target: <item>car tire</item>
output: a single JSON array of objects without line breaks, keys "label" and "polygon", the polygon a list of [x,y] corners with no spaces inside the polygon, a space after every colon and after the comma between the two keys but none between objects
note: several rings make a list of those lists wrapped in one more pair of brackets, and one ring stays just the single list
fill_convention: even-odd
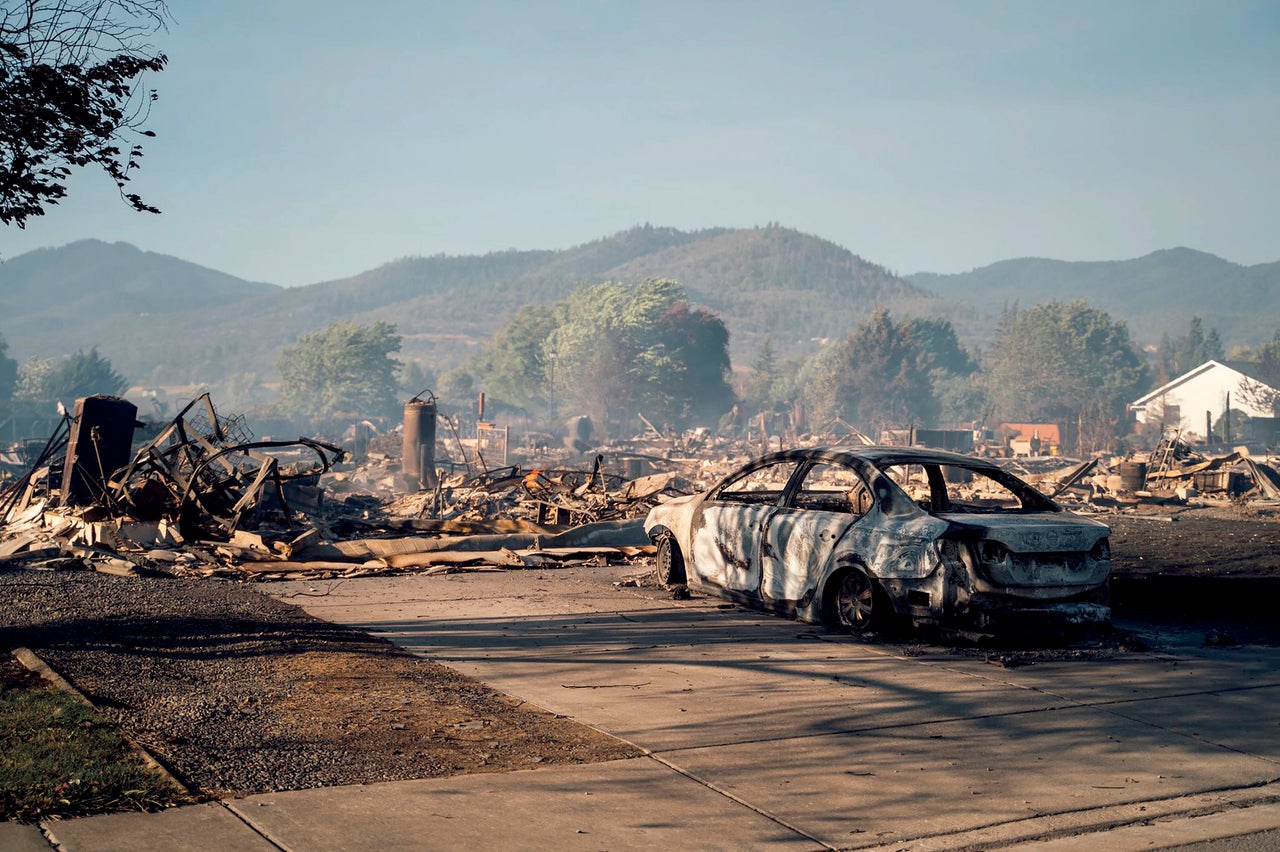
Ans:
[{"label": "car tire", "polygon": [[684,584],[687,580],[684,560],[681,551],[672,534],[668,532],[660,535],[656,541],[657,549],[655,560],[655,574],[658,581],[665,586]]},{"label": "car tire", "polygon": [[885,594],[877,582],[861,569],[852,568],[835,577],[829,599],[828,622],[831,627],[856,635],[860,635],[881,629],[887,625],[891,616],[891,606]]}]

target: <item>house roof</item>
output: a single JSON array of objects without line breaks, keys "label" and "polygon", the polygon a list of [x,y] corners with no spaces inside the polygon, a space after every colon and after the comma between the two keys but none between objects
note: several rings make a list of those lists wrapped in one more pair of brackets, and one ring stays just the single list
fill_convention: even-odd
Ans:
[{"label": "house roof", "polygon": [[1211,359],[1144,395],[1131,403],[1132,407],[1143,407],[1149,402],[1166,394],[1188,381],[1216,368],[1224,368],[1246,377],[1267,387],[1272,387],[1258,376],[1258,369],[1260,365],[1252,362],[1236,361],[1219,361]]},{"label": "house roof", "polygon": [[1008,434],[1011,440],[1029,440],[1034,436],[1049,444],[1061,444],[1060,430],[1058,424],[1052,423],[1016,423],[1006,422],[999,425],[1000,430]]}]

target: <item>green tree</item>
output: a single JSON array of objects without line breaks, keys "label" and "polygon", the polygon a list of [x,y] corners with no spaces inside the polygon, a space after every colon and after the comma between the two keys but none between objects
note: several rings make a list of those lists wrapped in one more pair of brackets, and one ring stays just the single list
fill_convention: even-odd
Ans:
[{"label": "green tree", "polygon": [[985,384],[979,375],[977,362],[967,349],[962,346],[951,322],[941,318],[924,318],[914,317],[907,320],[903,325],[905,333],[925,352],[933,394],[939,405],[938,416],[941,422],[953,424],[984,419],[987,406]]},{"label": "green tree", "polygon": [[780,372],[777,357],[773,347],[771,337],[766,337],[755,362],[752,367],[753,379],[763,388],[768,388],[780,378]]},{"label": "green tree", "polygon": [[572,293],[566,303],[566,320],[557,327],[548,342],[547,356],[554,365],[554,389],[564,408],[589,414],[598,425],[605,426],[613,417],[630,416],[636,405],[629,374],[631,349],[622,315],[628,295],[625,285],[609,282],[581,289]]},{"label": "green tree", "polygon": [[437,379],[433,370],[423,367],[421,363],[416,360],[409,360],[404,363],[400,372],[400,388],[404,397],[408,399],[427,390],[433,389],[437,383]]},{"label": "green tree", "polygon": [[987,384],[981,372],[974,372],[966,375],[956,374],[933,375],[933,390],[940,406],[939,417],[940,422],[953,425],[976,421],[985,421],[990,407],[987,390]]},{"label": "green tree", "polygon": [[1200,363],[1209,360],[1215,360],[1220,361],[1225,358],[1225,349],[1218,331],[1216,328],[1211,328],[1206,337],[1202,348],[1200,352]]},{"label": "green tree", "polygon": [[7,404],[14,392],[17,385],[18,365],[16,361],[8,356],[8,342],[0,335],[0,406]]},{"label": "green tree", "polygon": [[1178,375],[1177,366],[1177,357],[1172,340],[1166,330],[1162,335],[1154,353],[1154,370],[1153,385],[1157,387],[1162,386]]},{"label": "green tree", "polygon": [[1225,356],[1220,337],[1216,328],[1211,328],[1207,334],[1203,331],[1203,324],[1201,318],[1197,316],[1192,318],[1188,334],[1177,341],[1177,361],[1178,373],[1186,372],[1209,360],[1220,360]]},{"label": "green tree", "polygon": [[977,371],[977,365],[971,355],[960,343],[954,328],[950,321],[940,318],[912,317],[902,324],[903,332],[911,337],[913,342],[923,350],[928,360],[928,369],[945,375],[966,376]]},{"label": "green tree", "polygon": [[1200,316],[1191,318],[1187,334],[1171,340],[1167,332],[1163,334],[1156,351],[1155,361],[1156,367],[1155,386],[1161,385],[1209,360],[1223,360],[1226,354],[1217,328],[1211,328],[1206,335]]},{"label": "green tree", "polygon": [[785,365],[779,362],[771,337],[766,337],[749,372],[742,382],[742,395],[753,407],[763,410],[774,408],[777,403],[791,401],[790,392],[794,390],[794,382],[787,382],[787,367],[796,368],[795,364]]},{"label": "green tree", "polygon": [[440,380],[438,394],[443,403],[454,410],[474,411],[478,398],[478,392],[475,376],[467,369],[462,366],[446,373]]},{"label": "green tree", "polygon": [[931,353],[912,336],[910,323],[897,324],[887,309],[880,307],[843,341],[829,345],[807,364],[802,375],[806,400],[815,421],[819,423],[840,417],[865,430],[877,431],[886,427],[933,422],[939,411],[930,376]]},{"label": "green tree", "polygon": [[823,348],[802,363],[797,380],[797,384],[814,426],[818,428],[836,418],[848,419],[853,416],[855,408],[844,372],[851,360],[852,347],[847,336],[844,340],[827,342]]},{"label": "green tree", "polygon": [[789,406],[804,398],[804,387],[802,381],[802,373],[808,361],[803,358],[794,358],[782,362],[778,367],[778,375],[769,388],[763,407],[776,411]]},{"label": "green tree", "polygon": [[487,393],[521,407],[549,404],[550,370],[548,340],[565,318],[565,306],[561,304],[545,305],[529,304],[518,309],[510,322],[498,332],[477,361],[477,372],[481,375]]},{"label": "green tree", "polygon": [[128,380],[114,370],[109,360],[101,356],[95,346],[86,353],[82,350],[60,359],[31,359],[23,363],[18,371],[18,387],[15,397],[36,404],[52,404],[60,402],[70,410],[76,399],[96,394],[113,396],[122,394],[129,386]]},{"label": "green tree", "polygon": [[1126,402],[1137,396],[1146,385],[1146,367],[1130,341],[1126,324],[1079,300],[1072,303],[1051,302],[1029,309],[1006,312],[990,355],[987,373],[988,395],[998,415],[1007,420],[1054,422],[1077,429],[1079,451],[1089,452],[1106,447],[1116,437]]},{"label": "green tree", "polygon": [[137,211],[160,212],[125,189],[143,154],[137,138],[154,136],[154,132],[142,129],[156,93],[138,90],[144,73],[161,71],[168,60],[146,43],[149,37],[166,26],[169,14],[162,0],[29,0],[0,7],[0,221],[23,227],[30,216],[38,216],[66,195],[67,181],[73,168],[100,166],[115,183],[123,199]]},{"label": "green tree", "polygon": [[707,425],[715,424],[720,416],[734,405],[736,397],[729,383],[731,367],[728,349],[729,333],[722,320],[706,309],[692,307],[681,297],[668,307],[658,322],[656,348],[664,352],[667,366],[644,379],[647,388],[643,396],[645,405],[665,420],[682,425],[692,422]]},{"label": "green tree", "polygon": [[1244,353],[1244,359],[1253,363],[1255,367],[1250,371],[1254,378],[1246,379],[1239,390],[1241,397],[1252,405],[1262,409],[1270,409],[1274,416],[1280,417],[1280,330],[1277,330],[1272,340],[1252,351]]},{"label": "green tree", "polygon": [[286,414],[303,416],[315,420],[329,420],[339,413],[366,416],[391,416],[398,408],[397,360],[390,356],[401,348],[401,340],[394,325],[382,321],[364,325],[348,322],[339,322],[326,328],[302,335],[295,344],[284,349],[278,364],[281,377],[280,405]]},{"label": "green tree", "polygon": [[650,418],[682,424],[695,417],[712,423],[732,404],[733,395],[728,383],[728,333],[720,320],[709,312],[690,308],[680,285],[668,279],[649,279],[631,288],[619,283],[604,283],[573,292],[565,305],[563,319],[549,338],[545,356],[554,367],[554,390],[564,404],[591,415],[595,422],[609,429],[630,423],[642,408]]}]

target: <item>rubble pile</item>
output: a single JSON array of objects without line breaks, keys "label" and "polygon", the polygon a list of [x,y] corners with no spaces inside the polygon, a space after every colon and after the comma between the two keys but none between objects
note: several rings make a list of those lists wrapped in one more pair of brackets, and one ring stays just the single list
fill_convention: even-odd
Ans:
[{"label": "rubble pile", "polygon": [[1179,430],[1169,430],[1153,450],[1122,457],[1099,457],[1077,464],[1066,459],[1006,459],[999,462],[1056,499],[1070,504],[1073,510],[1121,511],[1140,504],[1186,505],[1243,503],[1259,507],[1280,504],[1280,460],[1269,454],[1252,452],[1248,446],[1236,447],[1229,453],[1209,457],[1181,439]]},{"label": "rubble pile", "polygon": [[[657,501],[692,491],[691,482],[670,471],[628,479],[604,469],[604,455],[597,454],[588,468],[515,465],[474,473],[469,460],[454,464],[442,447],[442,469],[462,471],[438,477],[434,490],[404,494],[405,480],[386,443],[368,448],[362,463],[348,462],[345,449],[318,439],[254,440],[242,416],[222,416],[207,393],[194,399],[115,471],[103,464],[103,431],[121,425],[91,423],[93,411],[123,412],[113,397],[66,418],[26,469],[12,475],[0,492],[0,566],[50,570],[85,568],[126,576],[142,571],[249,579],[346,577],[400,571],[500,570],[639,559],[651,554],[641,520]],[[66,484],[74,477],[84,496],[75,500]],[[133,429],[133,406],[124,415]]]},{"label": "rubble pile", "polygon": [[[132,406],[110,397],[82,399],[46,442],[28,442],[0,459],[0,566],[52,571],[81,567],[124,576],[143,571],[252,580],[351,577],[377,573],[503,570],[640,560],[653,553],[641,526],[650,508],[675,496],[704,491],[747,459],[780,446],[762,430],[731,438],[704,428],[668,436],[653,427],[644,435],[598,447],[583,455],[581,436],[558,449],[543,441],[512,454],[514,462],[493,468],[451,428],[431,433],[430,470],[408,478],[399,458],[400,438],[394,434],[358,441],[358,461],[342,446],[313,438],[256,441],[242,417],[219,414],[208,394],[203,393],[134,449]],[[1142,503],[1280,502],[1280,476],[1270,456],[1251,455],[1246,448],[1208,458],[1170,433],[1151,454],[1080,461],[1058,456],[1004,458],[996,461],[1078,512],[1129,512]],[[846,430],[791,438],[787,446],[808,447],[867,440]],[[120,466],[103,462],[124,441]]]}]

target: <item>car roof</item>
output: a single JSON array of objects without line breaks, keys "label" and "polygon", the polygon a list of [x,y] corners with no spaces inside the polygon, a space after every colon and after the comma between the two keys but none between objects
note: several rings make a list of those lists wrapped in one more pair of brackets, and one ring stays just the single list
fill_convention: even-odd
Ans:
[{"label": "car roof", "polygon": [[772,453],[761,458],[780,460],[808,460],[817,459],[837,461],[863,460],[877,466],[892,464],[937,464],[960,465],[988,470],[1001,470],[993,462],[981,458],[948,451],[917,447],[883,446],[837,446],[802,448]]}]

